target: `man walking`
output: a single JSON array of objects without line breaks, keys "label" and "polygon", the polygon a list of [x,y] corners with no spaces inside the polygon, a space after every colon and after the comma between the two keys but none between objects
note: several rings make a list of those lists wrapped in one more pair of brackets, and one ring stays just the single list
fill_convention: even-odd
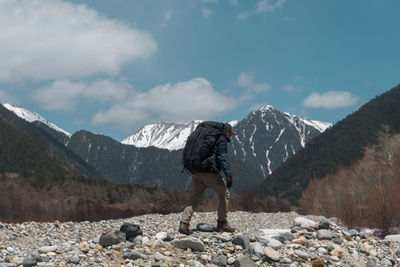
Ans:
[{"label": "man walking", "polygon": [[[232,174],[228,157],[227,143],[230,142],[230,137],[237,134],[233,130],[231,125],[227,123],[205,122],[199,124],[194,133],[189,137],[184,150],[184,166],[192,173],[191,202],[183,211],[181,221],[179,227],[179,232],[188,235],[193,233],[190,229],[190,221],[194,211],[198,205],[202,195],[207,187],[211,188],[216,194],[219,200],[217,215],[218,215],[217,224],[217,231],[222,232],[233,232],[236,230],[229,226],[227,220],[227,212],[230,196],[229,189],[232,185]],[[226,177],[226,183],[221,174],[221,169]],[[191,156],[193,160],[188,160]]]}]

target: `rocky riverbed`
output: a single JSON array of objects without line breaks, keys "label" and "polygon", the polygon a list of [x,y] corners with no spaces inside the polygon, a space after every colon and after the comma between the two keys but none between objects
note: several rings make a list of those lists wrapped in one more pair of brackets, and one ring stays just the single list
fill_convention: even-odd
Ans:
[{"label": "rocky riverbed", "polygon": [[[0,267],[9,266],[155,266],[291,266],[400,266],[400,241],[397,236],[389,236],[384,241],[374,236],[372,232],[360,232],[337,225],[334,219],[328,220],[322,217],[312,216],[301,217],[294,212],[286,213],[263,213],[233,212],[229,213],[229,224],[237,229],[235,233],[219,233],[211,231],[215,224],[216,212],[196,213],[191,225],[193,229],[199,224],[199,229],[190,236],[179,234],[177,230],[181,214],[170,214],[166,215],[152,214],[123,219],[94,222],[57,222],[45,223],[27,222],[20,224],[8,224],[0,223]],[[126,233],[118,232],[124,223],[140,226],[141,233],[126,240]]]}]

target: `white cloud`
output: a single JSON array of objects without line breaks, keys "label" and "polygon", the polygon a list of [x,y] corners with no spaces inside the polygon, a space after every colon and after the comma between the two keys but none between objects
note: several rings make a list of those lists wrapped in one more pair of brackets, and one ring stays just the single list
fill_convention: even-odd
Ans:
[{"label": "white cloud", "polygon": [[121,65],[132,60],[145,59],[153,55],[157,49],[157,44],[150,33],[138,30],[119,21],[110,19],[85,5],[78,5],[58,0],[0,0],[0,82],[8,82],[27,78],[36,80],[68,79],[73,78],[86,77],[99,73],[114,75],[118,74]]},{"label": "white cloud", "polygon": [[170,11],[166,11],[164,14],[164,20],[167,21],[171,20],[172,18],[172,13]]},{"label": "white cloud", "polygon": [[248,18],[249,16],[248,12],[245,12],[241,13],[237,15],[237,19],[244,20]]},{"label": "white cloud", "polygon": [[237,82],[236,82],[239,87],[249,87],[253,85],[254,83],[254,73],[245,73],[241,72],[239,76]]},{"label": "white cloud", "polygon": [[270,89],[270,85],[267,83],[257,83],[259,84],[255,84],[253,88],[254,92],[258,93],[268,91]]},{"label": "white cloud", "polygon": [[304,90],[304,88],[296,86],[292,84],[289,84],[285,86],[284,85],[283,90],[291,93],[300,92]]},{"label": "white cloud", "polygon": [[128,84],[124,82],[114,82],[107,80],[96,81],[91,83],[77,82],[73,82],[65,80],[53,82],[50,86],[43,87],[33,92],[32,95],[33,99],[38,102],[43,109],[53,111],[74,111],[79,103],[80,104],[96,101],[106,103],[114,103],[122,101],[126,98],[128,91],[133,88]]},{"label": "white cloud", "polygon": [[285,85],[283,89],[288,92],[295,92],[296,90],[296,88],[292,85]]},{"label": "white cloud", "polygon": [[202,16],[207,19],[211,16],[212,12],[212,10],[205,8],[201,8]]},{"label": "white cloud", "polygon": [[250,93],[257,93],[264,92],[270,89],[271,86],[267,83],[256,83],[254,80],[255,74],[251,72],[247,73],[241,72],[235,84],[236,86],[246,88],[249,94]]},{"label": "white cloud", "polygon": [[166,84],[155,87],[146,92],[135,92],[125,100],[113,106],[109,110],[102,112],[98,112],[92,119],[92,124],[113,124],[125,129],[132,129],[132,125],[157,120],[186,121],[196,119],[208,119],[217,114],[225,111],[232,110],[236,107],[237,103],[235,100],[220,93],[215,90],[208,80],[201,78],[191,80],[174,84]]},{"label": "white cloud", "polygon": [[235,6],[239,6],[239,4],[238,0],[229,0],[230,5]]},{"label": "white cloud", "polygon": [[256,12],[259,13],[269,13],[274,11],[279,8],[282,8],[286,1],[287,0],[261,0],[257,3],[256,8]]},{"label": "white cloud", "polygon": [[313,93],[309,96],[303,101],[303,106],[309,108],[317,108],[334,109],[347,107],[356,105],[359,99],[360,98],[354,95],[349,92],[341,91],[329,91],[322,94],[317,93]]}]

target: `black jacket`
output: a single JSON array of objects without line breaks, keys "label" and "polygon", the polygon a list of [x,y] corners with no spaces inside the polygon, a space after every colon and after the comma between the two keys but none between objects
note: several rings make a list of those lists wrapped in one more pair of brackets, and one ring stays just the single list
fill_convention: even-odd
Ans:
[{"label": "black jacket", "polygon": [[213,157],[216,162],[218,170],[222,170],[225,174],[228,178],[228,176],[232,177],[232,173],[229,160],[228,157],[228,152],[227,143],[231,141],[230,140],[226,135],[226,133],[222,133],[224,134],[220,135],[215,144],[213,151]]}]

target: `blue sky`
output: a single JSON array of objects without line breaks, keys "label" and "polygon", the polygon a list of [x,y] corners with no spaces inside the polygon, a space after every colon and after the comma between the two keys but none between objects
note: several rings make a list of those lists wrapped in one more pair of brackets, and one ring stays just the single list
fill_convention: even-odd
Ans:
[{"label": "blue sky", "polygon": [[119,140],[146,124],[161,120],[181,122],[196,119],[207,119],[225,121],[244,118],[252,109],[268,104],[280,110],[315,120],[337,122],[370,100],[400,83],[400,41],[398,13],[400,2],[395,0],[334,0],[112,0],[63,1],[59,0],[0,0],[0,101],[20,105],[41,115],[71,133],[83,129],[103,134]]}]

